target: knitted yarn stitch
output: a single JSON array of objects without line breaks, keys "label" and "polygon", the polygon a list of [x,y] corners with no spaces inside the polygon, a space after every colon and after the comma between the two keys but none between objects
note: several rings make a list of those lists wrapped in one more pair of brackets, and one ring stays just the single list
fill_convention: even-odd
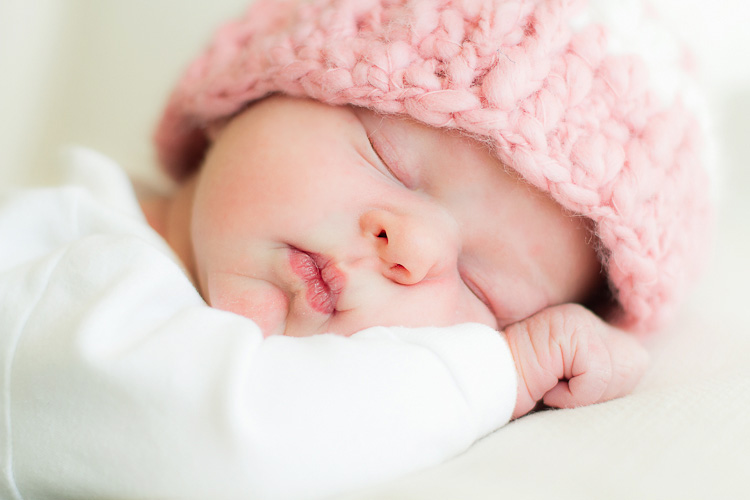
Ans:
[{"label": "knitted yarn stitch", "polygon": [[456,129],[488,144],[499,159],[571,212],[593,219],[608,280],[621,310],[609,320],[624,327],[640,331],[657,328],[673,311],[705,256],[711,215],[706,176],[701,164],[701,131],[696,118],[679,102],[662,102],[649,88],[649,74],[639,55],[609,54],[606,29],[593,24],[573,30],[570,20],[586,3],[574,0],[257,0],[241,18],[220,28],[208,50],[193,62],[173,92],[155,135],[160,162],[176,180],[198,167],[209,141],[206,130],[211,124],[227,120],[250,103],[274,92],[306,97],[334,105],[352,104],[384,113],[404,115],[435,127]]}]

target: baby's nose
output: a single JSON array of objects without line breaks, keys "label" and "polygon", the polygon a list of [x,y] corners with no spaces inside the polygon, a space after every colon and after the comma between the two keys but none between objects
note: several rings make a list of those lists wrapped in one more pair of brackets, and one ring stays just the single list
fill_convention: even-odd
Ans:
[{"label": "baby's nose", "polygon": [[367,211],[360,219],[360,225],[367,238],[371,238],[382,266],[381,270],[384,276],[399,284],[408,285],[416,284],[428,279],[435,278],[456,267],[458,252],[458,228],[454,221],[446,214],[441,214],[436,210],[423,213],[407,213],[401,214],[381,209]]}]

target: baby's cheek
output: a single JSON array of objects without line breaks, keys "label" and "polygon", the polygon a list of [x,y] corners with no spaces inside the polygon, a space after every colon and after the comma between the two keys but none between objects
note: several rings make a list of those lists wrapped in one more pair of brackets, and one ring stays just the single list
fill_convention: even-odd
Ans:
[{"label": "baby's cheek", "polygon": [[259,327],[265,337],[283,334],[289,305],[287,296],[277,287],[267,281],[229,274],[216,274],[208,276],[207,293],[207,301],[211,307],[235,313],[253,320]]}]

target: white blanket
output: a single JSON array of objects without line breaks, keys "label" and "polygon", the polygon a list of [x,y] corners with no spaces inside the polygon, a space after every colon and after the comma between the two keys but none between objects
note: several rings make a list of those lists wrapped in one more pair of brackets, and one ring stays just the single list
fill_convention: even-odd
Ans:
[{"label": "white blanket", "polygon": [[144,221],[124,173],[102,156],[80,149],[68,153],[69,168],[60,186],[38,189],[0,190],[0,316],[0,497],[10,500],[60,498],[217,498],[300,499],[315,498],[390,479],[449,459],[509,420],[516,400],[516,369],[504,338],[490,327],[471,323],[448,328],[369,328],[347,338],[330,334],[301,338],[274,336],[264,339],[254,321],[206,306],[165,243]]}]

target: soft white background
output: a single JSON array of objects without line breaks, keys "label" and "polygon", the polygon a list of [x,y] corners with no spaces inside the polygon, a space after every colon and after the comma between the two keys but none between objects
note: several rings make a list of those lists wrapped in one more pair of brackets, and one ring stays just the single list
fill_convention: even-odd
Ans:
[{"label": "soft white background", "polygon": [[[725,498],[746,496],[742,478],[750,468],[750,433],[746,415],[750,412],[750,322],[747,311],[750,277],[750,73],[750,4],[743,0],[688,1],[662,0],[656,2],[674,30],[691,43],[702,67],[702,77],[712,109],[722,175],[718,240],[710,272],[690,299],[676,325],[650,341],[654,364],[639,390],[630,398],[604,405],[572,411],[537,414],[507,426],[452,462],[355,498],[540,498]],[[95,148],[121,163],[133,176],[157,181],[149,138],[161,107],[179,71],[206,41],[216,24],[243,9],[247,0],[0,0],[0,183],[40,181],[62,144],[75,143]]]}]

